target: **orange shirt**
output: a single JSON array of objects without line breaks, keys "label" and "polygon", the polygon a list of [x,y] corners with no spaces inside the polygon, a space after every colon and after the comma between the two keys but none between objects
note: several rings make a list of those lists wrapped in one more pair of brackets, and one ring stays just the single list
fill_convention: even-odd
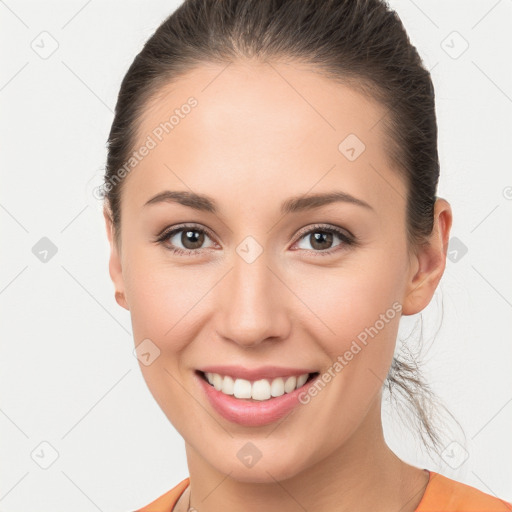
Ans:
[{"label": "orange shirt", "polygon": [[[429,480],[423,496],[415,512],[512,512],[512,504],[472,487],[429,470]],[[152,502],[135,512],[171,512],[182,493],[189,486],[190,478],[187,477],[173,488]]]}]

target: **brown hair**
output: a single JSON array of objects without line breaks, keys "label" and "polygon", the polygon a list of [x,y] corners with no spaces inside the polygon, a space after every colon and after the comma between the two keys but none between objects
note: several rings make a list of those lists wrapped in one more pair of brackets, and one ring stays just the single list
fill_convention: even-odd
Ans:
[{"label": "brown hair", "polygon": [[[284,59],[288,62],[304,63],[330,79],[353,86],[385,107],[387,114],[380,120],[387,140],[389,161],[403,177],[407,186],[407,232],[410,249],[427,240],[433,229],[433,214],[439,171],[434,90],[429,71],[423,65],[417,50],[411,43],[399,17],[383,0],[185,0],[157,29],[134,60],[122,81],[108,142],[108,153],[105,177],[105,205],[113,223],[116,243],[120,246],[120,208],[122,185],[117,173],[129,158],[138,137],[137,131],[141,114],[160,89],[203,63],[212,62],[226,65],[241,59],[255,59],[261,62]],[[394,385],[415,411],[424,445],[432,444],[438,453],[440,439],[425,411],[425,403],[432,403],[434,397],[424,382],[416,363],[394,358],[386,380],[390,391]]]}]

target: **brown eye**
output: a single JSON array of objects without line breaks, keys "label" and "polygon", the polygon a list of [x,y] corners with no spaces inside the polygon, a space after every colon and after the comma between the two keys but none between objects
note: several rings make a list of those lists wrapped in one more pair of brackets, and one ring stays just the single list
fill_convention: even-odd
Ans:
[{"label": "brown eye", "polygon": [[[330,254],[346,246],[354,245],[355,241],[349,234],[337,228],[324,226],[315,226],[307,232],[304,232],[297,243],[298,248],[305,249],[311,253],[321,253]],[[335,242],[336,237],[340,241],[336,244]]]},{"label": "brown eye", "polygon": [[181,226],[164,232],[163,234],[158,237],[156,241],[175,253],[185,255],[200,254],[204,248],[212,247],[215,245],[213,242],[209,245],[204,246],[206,240],[211,238],[207,232],[201,228],[193,226]]},{"label": "brown eye", "polygon": [[190,230],[182,230],[180,240],[181,244],[183,245],[185,249],[199,249],[204,242],[205,237],[204,233],[198,230]]},{"label": "brown eye", "polygon": [[315,249],[322,250],[328,249],[331,247],[333,240],[333,234],[328,232],[321,232],[317,231],[309,235],[310,239],[311,246]]}]

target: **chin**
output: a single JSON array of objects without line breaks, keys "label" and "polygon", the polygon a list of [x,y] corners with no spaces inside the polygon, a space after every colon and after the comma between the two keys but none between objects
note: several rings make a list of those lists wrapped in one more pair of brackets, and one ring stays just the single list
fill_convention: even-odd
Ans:
[{"label": "chin", "polygon": [[[212,457],[211,465],[219,472],[227,475],[235,481],[250,483],[273,483],[291,478],[301,472],[306,466],[306,462],[298,457],[299,449],[291,449],[288,453],[283,451],[282,446],[262,448],[259,452],[261,456],[258,460],[258,441],[249,441],[242,443],[241,448],[239,444],[233,449],[228,447],[219,454],[213,453],[208,454]],[[244,453],[251,453],[252,450],[253,460],[244,461]],[[265,441],[261,441],[260,445],[264,445]]]},{"label": "chin", "polygon": [[261,461],[251,468],[236,467],[238,468],[229,467],[227,468],[230,478],[239,482],[268,484],[286,480],[293,477],[299,472],[296,467],[293,467],[291,463],[284,467],[272,464],[264,467]]}]

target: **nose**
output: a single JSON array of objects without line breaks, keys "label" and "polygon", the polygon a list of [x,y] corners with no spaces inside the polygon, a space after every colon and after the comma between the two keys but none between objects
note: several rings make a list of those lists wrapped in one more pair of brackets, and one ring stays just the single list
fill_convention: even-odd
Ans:
[{"label": "nose", "polygon": [[216,332],[223,338],[231,341],[245,348],[255,347],[266,341],[274,341],[287,338],[289,334],[291,325],[288,307],[290,303],[290,292],[283,283],[278,271],[273,266],[264,251],[255,261],[247,262],[235,252],[233,260],[233,268],[223,281],[218,299]]}]

